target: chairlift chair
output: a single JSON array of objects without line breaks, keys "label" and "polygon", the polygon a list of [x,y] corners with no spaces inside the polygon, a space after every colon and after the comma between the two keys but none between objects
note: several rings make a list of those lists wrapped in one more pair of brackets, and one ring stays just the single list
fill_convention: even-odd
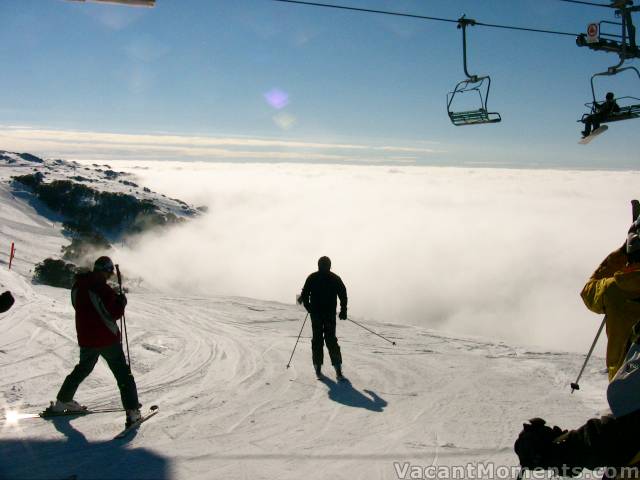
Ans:
[{"label": "chairlift chair", "polygon": [[[453,91],[447,94],[447,113],[454,126],[474,125],[501,122],[501,115],[497,112],[489,112],[487,108],[487,102],[491,84],[491,80],[489,76],[479,76],[469,74],[467,66],[466,27],[469,25],[476,25],[475,20],[466,19],[464,15],[459,19],[457,28],[462,29],[463,45],[463,66],[465,74],[467,78],[458,83]],[[478,108],[473,110],[457,111],[453,110],[453,101],[463,95],[468,93],[472,94],[477,93],[479,100],[479,104]]]},{"label": "chairlift chair", "polygon": [[[447,110],[449,117],[454,125],[458,126],[501,122],[501,115],[497,112],[489,112],[486,107],[491,80],[489,76],[479,77],[475,76],[458,83],[453,91],[447,94]],[[460,111],[453,111],[451,107],[454,97],[469,93],[473,94],[474,92],[478,94],[480,108],[474,110]]]},{"label": "chairlift chair", "polygon": [[[607,116],[601,119],[599,123],[603,124],[613,122],[632,119],[640,117],[640,98],[629,96],[616,97],[620,110],[617,112],[612,112]],[[637,68],[632,66],[619,68],[623,64],[622,60],[617,66],[611,67],[605,72],[598,73],[594,74],[591,78],[592,102],[585,103],[585,105],[590,111],[583,114],[579,121],[583,123],[589,116],[597,113],[597,105],[602,102],[597,101],[595,90],[594,80],[598,77],[616,75],[624,71],[630,71],[635,73],[640,81],[640,73]]]}]

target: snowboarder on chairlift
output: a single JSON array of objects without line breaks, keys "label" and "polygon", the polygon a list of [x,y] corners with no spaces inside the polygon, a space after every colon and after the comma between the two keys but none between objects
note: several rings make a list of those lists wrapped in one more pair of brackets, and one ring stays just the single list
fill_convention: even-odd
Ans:
[{"label": "snowboarder on chairlift", "polygon": [[318,260],[318,271],[311,274],[307,278],[298,301],[302,304],[310,314],[313,334],[312,339],[312,358],[316,376],[321,377],[321,369],[323,362],[323,344],[326,344],[332,364],[336,371],[336,375],[339,380],[343,378],[341,352],[336,335],[336,319],[337,297],[340,301],[340,308],[339,317],[342,321],[347,319],[347,292],[344,284],[340,277],[331,271],[331,261],[328,257],[324,256]]},{"label": "snowboarder on chairlift", "polygon": [[581,132],[584,138],[590,135],[592,131],[598,129],[602,121],[606,120],[611,113],[616,113],[620,111],[620,108],[615,99],[613,91],[606,94],[605,102],[601,103],[594,102],[595,112],[585,117],[583,121],[585,125],[585,129]]},{"label": "snowboarder on chairlift", "polygon": [[126,428],[141,418],[136,383],[126,360],[122,346],[120,333],[116,321],[123,316],[127,302],[126,296],[115,292],[106,282],[114,273],[114,265],[109,257],[103,256],[95,261],[93,271],[76,275],[71,294],[72,303],[75,310],[75,319],[78,343],[80,348],[80,361],[65,379],[57,395],[56,402],[51,404],[50,411],[55,413],[81,411],[86,409],[73,399],[80,384],[93,370],[100,356],[104,358],[117,381],[123,407],[126,411]]}]

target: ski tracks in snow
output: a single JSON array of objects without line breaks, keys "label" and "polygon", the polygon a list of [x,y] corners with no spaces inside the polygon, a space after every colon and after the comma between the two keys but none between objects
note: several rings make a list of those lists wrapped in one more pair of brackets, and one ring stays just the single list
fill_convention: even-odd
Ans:
[{"label": "ski tracks in snow", "polygon": [[[399,343],[393,347],[348,322],[337,323],[347,382],[335,382],[332,366],[325,364],[326,379],[316,381],[311,364],[310,327],[305,327],[290,369],[285,368],[304,315],[299,307],[239,298],[176,298],[158,294],[129,294],[127,321],[132,363],[142,403],[161,405],[162,412],[139,431],[126,448],[144,447],[168,459],[174,478],[397,478],[393,463],[453,465],[491,461],[503,465],[516,464],[512,446],[523,421],[533,416],[544,416],[565,426],[576,426],[593,414],[593,405],[564,389],[580,360],[579,355],[538,353],[477,339],[457,339],[424,329],[386,324],[367,324]],[[24,306],[12,313],[16,325],[0,346],[9,353],[0,356],[0,372],[4,375],[5,403],[35,409],[52,398],[77,359],[72,309],[68,304],[68,291],[38,287]],[[115,384],[106,366],[100,364],[79,390],[77,399],[93,407],[120,405]],[[120,414],[104,414],[73,420],[88,441],[100,441],[118,432]],[[21,421],[21,435],[54,438],[60,435],[48,422]],[[597,372],[584,382],[600,382]],[[78,456],[69,451],[69,462]]]}]

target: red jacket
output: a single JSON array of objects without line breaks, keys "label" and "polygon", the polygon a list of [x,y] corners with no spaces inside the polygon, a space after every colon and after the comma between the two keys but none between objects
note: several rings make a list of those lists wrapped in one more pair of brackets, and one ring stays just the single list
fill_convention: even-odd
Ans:
[{"label": "red jacket", "polygon": [[75,311],[75,318],[78,342],[81,347],[92,347],[97,348],[109,346],[120,341],[120,333],[116,322],[124,313],[124,308],[115,291],[107,284],[105,279],[101,274],[94,272],[77,274],[71,293],[72,301]]}]

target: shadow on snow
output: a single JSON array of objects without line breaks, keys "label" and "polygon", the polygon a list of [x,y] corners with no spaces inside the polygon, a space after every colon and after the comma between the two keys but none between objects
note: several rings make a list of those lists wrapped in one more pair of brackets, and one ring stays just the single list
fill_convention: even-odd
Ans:
[{"label": "shadow on snow", "polygon": [[325,376],[321,380],[329,389],[328,394],[330,399],[341,404],[348,406],[365,409],[376,412],[382,412],[388,403],[374,392],[366,389],[363,390],[368,396],[354,388],[350,381],[347,379],[337,382]]},{"label": "shadow on snow", "polygon": [[66,436],[65,440],[11,439],[0,439],[0,479],[25,479],[29,478],[66,479],[74,478],[83,479],[98,478],[105,479],[109,478],[120,479],[134,478],[139,479],[170,479],[169,460],[144,448],[126,449],[126,443],[135,436],[135,432],[126,439],[95,442],[89,442],[84,435],[72,426],[69,417],[60,417],[47,420],[51,422],[57,430]]}]

